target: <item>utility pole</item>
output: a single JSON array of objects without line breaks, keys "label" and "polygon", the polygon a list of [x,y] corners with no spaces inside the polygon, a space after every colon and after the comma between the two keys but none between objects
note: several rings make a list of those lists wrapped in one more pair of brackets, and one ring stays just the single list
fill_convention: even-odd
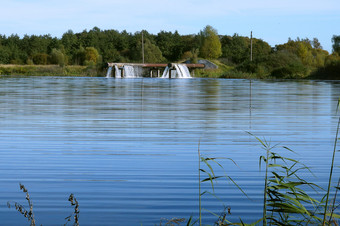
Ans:
[{"label": "utility pole", "polygon": [[142,61],[144,65],[144,43],[143,30],[142,32]]},{"label": "utility pole", "polygon": [[251,62],[253,58],[252,55],[252,32],[251,30],[250,43],[250,60]]}]

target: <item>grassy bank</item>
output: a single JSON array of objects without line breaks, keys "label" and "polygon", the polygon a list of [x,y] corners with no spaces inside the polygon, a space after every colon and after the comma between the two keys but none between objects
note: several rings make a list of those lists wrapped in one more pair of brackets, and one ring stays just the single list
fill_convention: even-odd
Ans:
[{"label": "grassy bank", "polygon": [[63,76],[86,77],[94,77],[103,76],[105,73],[92,66],[67,66],[61,67],[57,65],[0,65],[0,75],[8,75],[31,76]]},{"label": "grassy bank", "polygon": [[[221,60],[210,60],[219,67],[216,69],[195,69],[192,73],[193,77],[202,78],[223,78],[246,79],[315,79],[340,80],[340,65],[339,61],[313,71],[309,71],[309,73],[302,76],[295,71],[287,70],[279,70],[269,73],[268,70],[259,70],[252,72],[240,69],[240,67],[226,63]],[[60,76],[83,77],[104,77],[106,74],[107,68],[103,68],[95,66],[88,66],[70,65],[61,67],[57,65],[23,65],[7,64],[9,65],[0,64],[0,75],[27,76]],[[282,74],[289,73],[286,75]]]},{"label": "grassy bank", "polygon": [[274,64],[274,62],[251,62],[249,61],[239,65],[233,64],[222,59],[216,60],[209,60],[219,67],[216,69],[196,69],[194,73],[195,77],[218,78],[227,78],[250,79],[307,79],[330,80],[340,80],[340,61],[335,60],[328,63],[321,67],[309,67],[301,65],[297,65],[293,64],[281,66],[273,66],[269,64]]},{"label": "grassy bank", "polygon": [[223,63],[218,60],[209,60],[213,63],[219,67],[216,69],[196,69],[194,72],[194,77],[207,78],[230,78],[241,79],[260,78],[256,74],[239,71],[233,66],[230,66]]}]

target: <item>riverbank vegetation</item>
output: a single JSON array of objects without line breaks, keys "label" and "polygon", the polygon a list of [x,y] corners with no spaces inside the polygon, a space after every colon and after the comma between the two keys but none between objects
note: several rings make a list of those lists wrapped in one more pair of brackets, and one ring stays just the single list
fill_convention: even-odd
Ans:
[{"label": "riverbank vegetation", "polygon": [[[181,35],[177,32],[170,32],[162,31],[157,34],[151,34],[144,30],[140,32],[132,33],[125,31],[120,32],[116,30],[102,30],[96,27],[76,34],[71,30],[64,33],[61,38],[53,37],[49,35],[27,35],[20,37],[14,34],[10,36],[0,35],[0,64],[6,65],[11,64],[17,67],[0,66],[0,75],[24,74],[25,75],[38,74],[46,75],[51,74],[73,76],[71,71],[78,67],[69,66],[81,66],[75,74],[79,76],[103,76],[107,66],[107,62],[117,62],[138,63],[142,62],[142,35],[144,42],[144,58],[146,63],[190,62],[195,63],[201,58],[212,60],[218,65],[220,69],[210,70],[197,70],[194,75],[202,77],[247,78],[251,77],[258,78],[289,78],[340,79],[340,35],[334,35],[332,39],[333,45],[333,52],[329,53],[323,49],[317,38],[309,39],[290,39],[285,43],[272,47],[265,41],[260,39],[241,36],[237,34],[231,35],[221,35],[212,27],[208,25],[197,34],[187,35]],[[60,67],[45,67],[39,65],[57,65]]]},{"label": "riverbank vegetation", "polygon": [[76,65],[58,66],[60,65],[11,65],[13,64],[5,65],[3,63],[0,67],[0,75],[4,75],[27,76],[61,76],[84,77],[93,77],[102,76],[104,73],[100,68],[93,65],[86,66]]}]

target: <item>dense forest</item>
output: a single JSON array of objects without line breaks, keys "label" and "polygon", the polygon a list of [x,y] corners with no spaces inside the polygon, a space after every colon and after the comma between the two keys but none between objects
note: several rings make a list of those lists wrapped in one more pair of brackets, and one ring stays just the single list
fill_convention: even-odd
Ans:
[{"label": "dense forest", "polygon": [[214,28],[208,25],[197,34],[187,35],[181,35],[177,32],[170,32],[162,31],[155,35],[144,30],[140,32],[132,33],[125,31],[120,32],[116,30],[102,30],[96,27],[88,31],[86,30],[80,33],[74,33],[71,29],[63,34],[61,38],[51,37],[51,35],[26,35],[22,38],[14,34],[10,36],[0,35],[0,64],[33,65],[46,65],[51,64],[63,66],[70,65],[96,66],[98,68],[105,68],[108,62],[142,62],[142,38],[144,42],[145,62],[155,63],[168,62],[177,62],[189,60],[194,63],[200,58],[211,59],[225,69],[219,74],[222,78],[225,72],[232,73],[242,73],[251,74],[261,78],[271,77],[278,78],[304,78],[309,77],[321,79],[340,79],[340,35],[334,35],[332,39],[333,45],[333,50],[331,54],[323,50],[317,38],[309,39],[289,39],[286,43],[271,47],[265,40],[240,36],[236,33],[232,36],[218,34]]}]

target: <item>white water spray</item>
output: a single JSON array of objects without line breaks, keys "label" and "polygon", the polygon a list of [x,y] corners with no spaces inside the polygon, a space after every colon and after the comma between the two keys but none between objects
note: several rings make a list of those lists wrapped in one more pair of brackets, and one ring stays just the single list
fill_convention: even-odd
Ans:
[{"label": "white water spray", "polygon": [[106,78],[111,78],[112,76],[112,68],[111,65],[108,69],[106,76]]},{"label": "white water spray", "polygon": [[137,77],[135,75],[134,68],[133,66],[125,65],[124,65],[123,69],[124,73],[124,77],[127,78],[133,78]]},{"label": "white water spray", "polygon": [[117,65],[115,65],[115,78],[121,78],[121,74],[119,69]]},{"label": "white water spray", "polygon": [[191,76],[189,70],[185,64],[172,64],[173,67],[171,69],[168,65],[165,69],[163,73],[162,78],[169,78],[170,72],[171,74],[171,78],[191,78]]}]

